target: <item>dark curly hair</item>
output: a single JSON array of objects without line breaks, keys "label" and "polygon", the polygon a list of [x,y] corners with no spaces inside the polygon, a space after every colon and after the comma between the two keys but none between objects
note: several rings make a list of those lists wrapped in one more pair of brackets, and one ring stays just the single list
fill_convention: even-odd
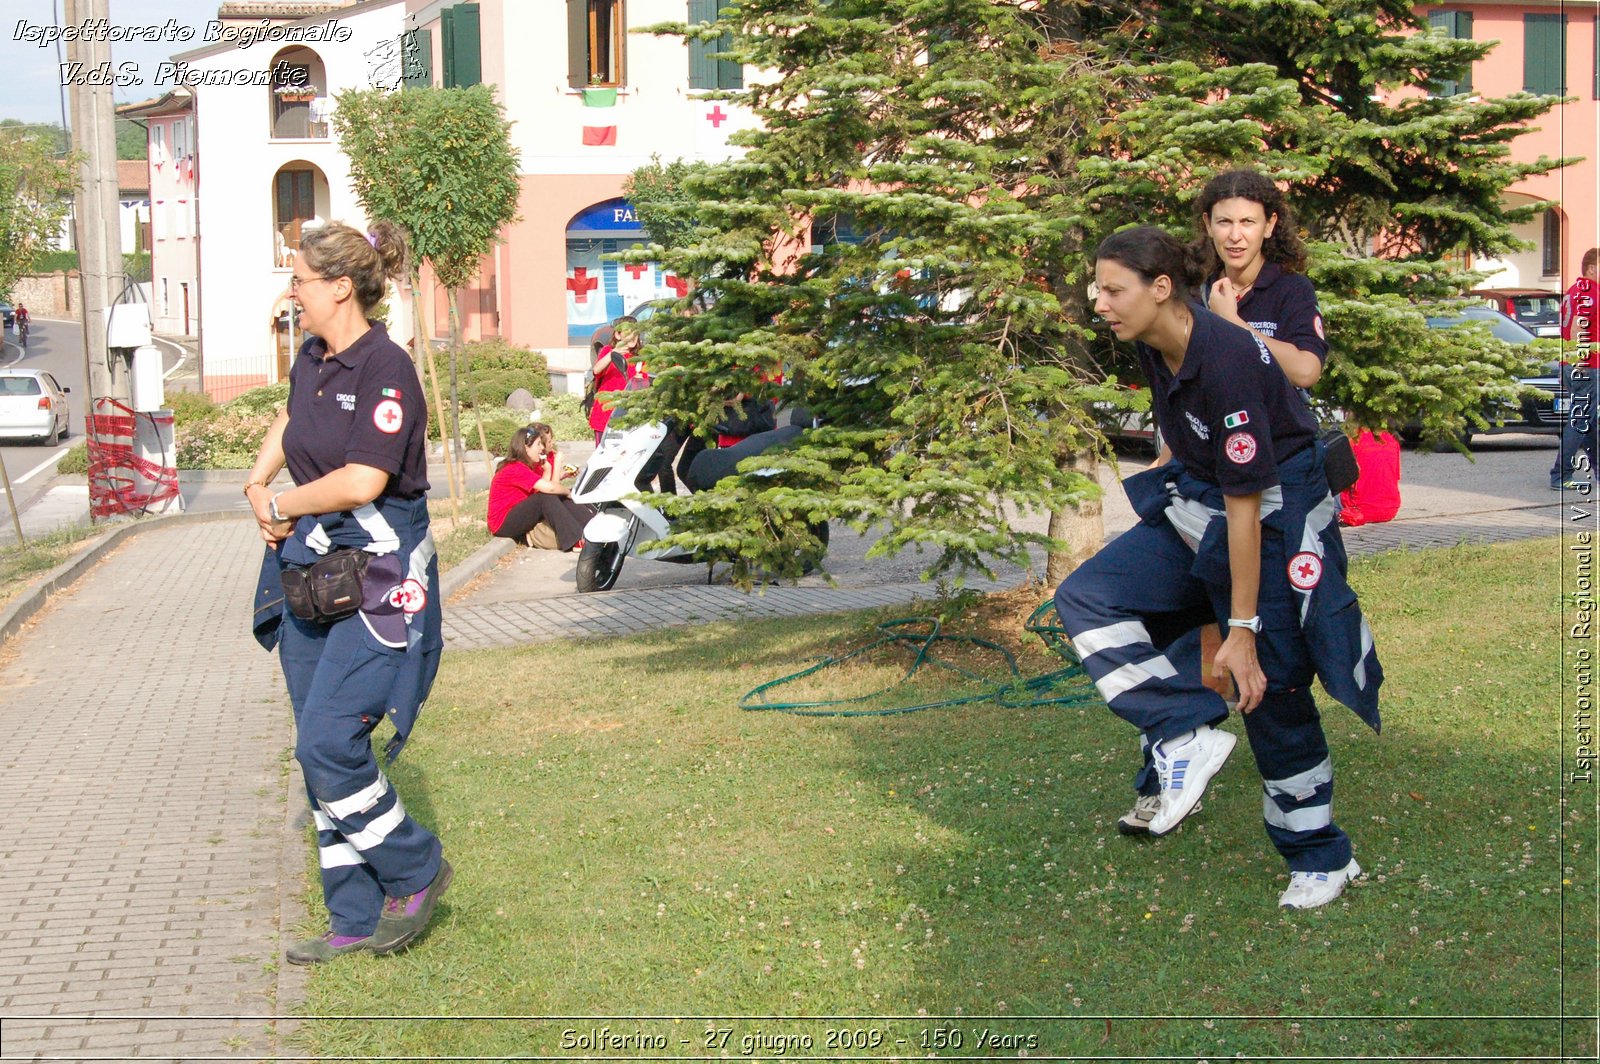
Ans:
[{"label": "dark curly hair", "polygon": [[1241,198],[1261,205],[1268,219],[1277,216],[1273,234],[1265,240],[1262,253],[1265,259],[1293,272],[1304,272],[1307,254],[1292,211],[1282,191],[1265,175],[1256,170],[1240,169],[1218,174],[1205,185],[1195,204],[1197,225],[1200,235],[1194,246],[1196,254],[1205,265],[1207,276],[1214,276],[1222,271],[1223,265],[1206,230],[1206,222],[1213,208],[1224,199]]}]

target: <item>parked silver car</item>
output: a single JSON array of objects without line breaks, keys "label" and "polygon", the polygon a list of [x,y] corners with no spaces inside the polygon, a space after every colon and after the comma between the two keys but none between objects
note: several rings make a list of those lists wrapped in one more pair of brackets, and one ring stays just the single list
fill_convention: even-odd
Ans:
[{"label": "parked silver car", "polygon": [[70,432],[70,412],[67,397],[69,389],[61,386],[49,371],[11,368],[0,370],[0,438],[21,438],[39,440],[51,447]]}]

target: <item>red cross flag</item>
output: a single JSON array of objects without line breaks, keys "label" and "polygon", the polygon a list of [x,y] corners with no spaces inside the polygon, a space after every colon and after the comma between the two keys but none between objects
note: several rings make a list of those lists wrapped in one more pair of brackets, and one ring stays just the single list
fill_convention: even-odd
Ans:
[{"label": "red cross flag", "polygon": [[569,267],[565,283],[566,293],[567,320],[570,325],[600,325],[607,321],[606,306],[601,269],[597,263],[592,266],[577,265]]}]

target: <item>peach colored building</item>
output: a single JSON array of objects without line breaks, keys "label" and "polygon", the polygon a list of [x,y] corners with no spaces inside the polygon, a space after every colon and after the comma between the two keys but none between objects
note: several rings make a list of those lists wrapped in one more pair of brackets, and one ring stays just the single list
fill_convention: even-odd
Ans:
[{"label": "peach colored building", "polygon": [[[675,38],[629,33],[631,28],[659,22],[714,19],[718,0],[494,0],[449,4],[407,0],[409,45],[405,59],[407,84],[470,85],[480,81],[494,85],[513,125],[512,136],[521,158],[521,216],[486,260],[478,283],[462,294],[468,338],[498,335],[545,353],[558,380],[563,370],[575,379],[587,365],[588,338],[594,329],[645,301],[683,290],[683,281],[651,265],[625,266],[602,257],[644,242],[646,236],[621,192],[627,175],[653,158],[721,161],[737,151],[728,144],[730,133],[754,125],[748,110],[703,97],[710,90],[743,86],[743,68],[709,58],[714,49]],[[434,335],[445,336],[445,302],[440,292],[433,307]]]},{"label": "peach colored building", "polygon": [[1580,259],[1586,250],[1600,245],[1600,49],[1597,0],[1521,0],[1515,3],[1462,1],[1421,7],[1433,24],[1453,36],[1500,42],[1484,59],[1474,64],[1469,82],[1455,89],[1493,98],[1524,91],[1571,96],[1511,144],[1516,159],[1582,157],[1577,161],[1550,174],[1516,183],[1507,193],[1513,203],[1546,202],[1557,204],[1538,221],[1520,227],[1518,235],[1533,246],[1529,250],[1497,259],[1477,259],[1474,268],[1495,271],[1482,286],[1562,290],[1578,276]]}]

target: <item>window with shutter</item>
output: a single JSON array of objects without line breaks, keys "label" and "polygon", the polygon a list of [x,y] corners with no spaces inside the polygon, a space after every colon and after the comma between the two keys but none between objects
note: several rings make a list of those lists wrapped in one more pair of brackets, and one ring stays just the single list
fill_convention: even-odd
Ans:
[{"label": "window with shutter", "polygon": [[1545,95],[1560,95],[1565,93],[1566,37],[1566,20],[1563,14],[1524,14],[1524,90]]},{"label": "window with shutter", "polygon": [[1562,233],[1561,216],[1556,208],[1549,208],[1543,214],[1543,227],[1541,245],[1541,264],[1542,274],[1546,277],[1559,276],[1561,271],[1561,241]]},{"label": "window with shutter", "polygon": [[443,64],[443,87],[469,87],[481,82],[481,56],[480,9],[478,4],[459,4],[441,11],[441,48]]},{"label": "window with shutter", "polygon": [[403,81],[406,88],[426,88],[433,84],[432,32],[426,29],[413,29],[402,36],[402,59]]},{"label": "window with shutter", "polygon": [[[709,57],[715,49],[714,42],[692,38],[688,43],[689,65],[689,88],[703,90],[717,88],[717,63]],[[691,26],[715,21],[720,0],[689,0],[687,21]]]},{"label": "window with shutter", "polygon": [[[1429,13],[1430,28],[1443,31],[1445,35],[1453,39],[1473,39],[1473,14],[1469,11],[1440,10]],[[1470,65],[1465,75],[1461,80],[1442,79],[1432,84],[1432,95],[1449,96],[1473,91]]]},{"label": "window with shutter", "polygon": [[[738,89],[743,87],[743,66],[731,60],[712,58],[716,54],[732,48],[732,33],[725,33],[715,40],[689,40],[689,84],[691,89]],[[688,23],[692,25],[711,23],[717,20],[722,0],[688,0]]]},{"label": "window with shutter", "polygon": [[568,60],[568,82],[572,88],[615,86],[623,85],[625,78],[625,20],[623,0],[567,0]]}]

